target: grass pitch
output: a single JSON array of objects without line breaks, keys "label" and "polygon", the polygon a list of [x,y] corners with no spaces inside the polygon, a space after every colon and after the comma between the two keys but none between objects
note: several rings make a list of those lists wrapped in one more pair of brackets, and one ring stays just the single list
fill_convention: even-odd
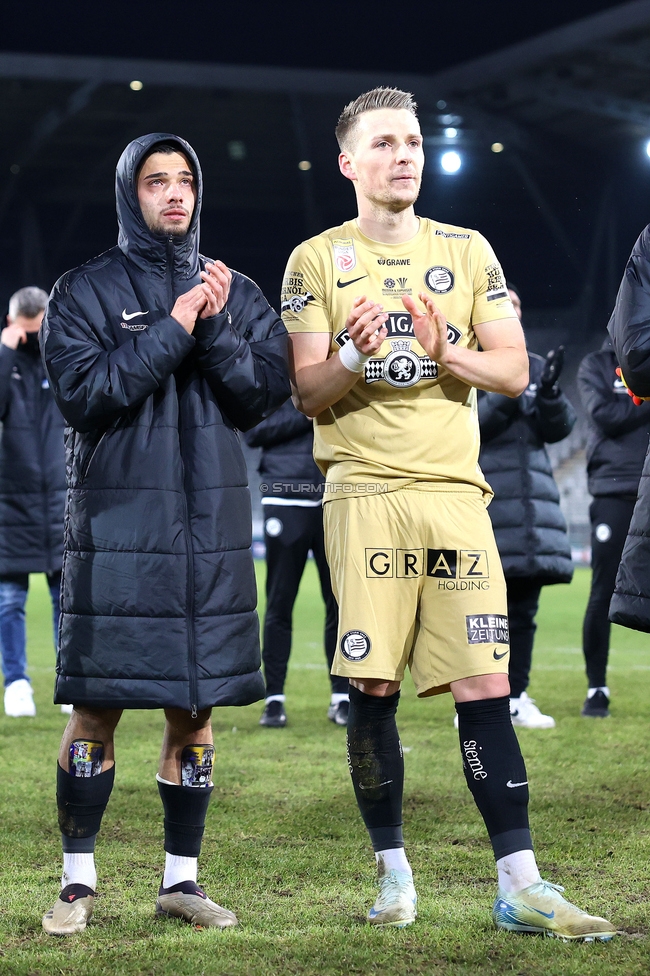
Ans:
[{"label": "grass pitch", "polygon": [[297,976],[386,973],[390,976],[489,974],[529,976],[646,976],[650,971],[650,806],[648,714],[650,710],[650,637],[613,627],[610,681],[613,699],[612,718],[602,721],[579,717],[586,687],[580,648],[580,628],[588,590],[588,571],[578,570],[573,585],[547,587],[543,593],[530,694],[557,720],[556,730],[519,731],[531,783],[531,822],[542,875],[565,886],[567,896],[589,912],[609,916],[624,933],[609,944],[573,944],[494,931],[489,915],[495,888],[492,852],[462,774],[451,696],[418,702],[407,678],[397,718],[406,753],[405,834],[419,894],[419,919],[410,929],[378,931],[363,923],[374,896],[374,861],[355,803],[344,758],[344,731],[326,720],[329,691],[321,643],[322,611],[313,565],[309,564],[296,609],[294,647],[287,690],[288,726],[283,731],[258,727],[261,705],[215,711],[215,785],[198,877],[211,897],[238,914],[240,927],[223,932],[196,931],[175,920],[156,918],[153,911],[163,863],[162,814],[155,778],[162,726],[161,712],[126,712],[117,733],[116,785],[100,834],[97,855],[99,890],[94,919],[84,934],[63,941],[43,935],[39,920],[58,895],[60,845],[55,812],[55,768],[59,737],[67,719],[52,704],[53,666],[48,599],[43,577],[33,577],[28,607],[29,657],[38,713],[35,719],[0,718],[0,973],[21,976],[104,974],[172,976]]}]

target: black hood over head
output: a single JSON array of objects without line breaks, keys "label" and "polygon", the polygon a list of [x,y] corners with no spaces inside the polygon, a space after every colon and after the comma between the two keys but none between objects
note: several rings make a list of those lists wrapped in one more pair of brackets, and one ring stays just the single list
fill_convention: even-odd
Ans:
[{"label": "black hood over head", "polygon": [[[168,267],[168,257],[171,245],[173,258],[173,274],[184,279],[199,278],[199,259],[200,215],[202,199],[202,174],[197,155],[191,146],[182,138],[172,134],[158,132],[139,137],[127,145],[118,162],[116,169],[116,205],[119,229],[118,246],[129,260],[145,273],[165,275]],[[161,143],[177,145],[180,152],[188,158],[194,173],[197,191],[195,205],[187,235],[180,237],[153,234],[146,224],[141,211],[137,192],[136,177],[140,163],[152,147]]]}]

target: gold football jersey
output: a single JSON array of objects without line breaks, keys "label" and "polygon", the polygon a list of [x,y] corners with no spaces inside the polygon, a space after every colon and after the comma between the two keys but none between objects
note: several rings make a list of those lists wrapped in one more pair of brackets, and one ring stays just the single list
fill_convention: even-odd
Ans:
[{"label": "gold football jersey", "polygon": [[326,231],[296,247],[289,260],[282,289],[282,318],[289,332],[330,333],[330,355],[350,340],[344,327],[355,297],[362,295],[381,304],[388,315],[386,339],[349,392],[315,419],[314,457],[327,478],[325,501],[352,492],[373,493],[422,483],[433,490],[466,485],[491,493],[478,465],[479,433],[475,389],[459,380],[429,358],[414,336],[412,321],[400,298],[404,295],[430,294],[447,319],[449,342],[476,349],[475,325],[506,318],[516,318],[501,268],[490,245],[478,232],[421,218],[418,233],[406,243],[384,244],[363,236],[354,220]]}]

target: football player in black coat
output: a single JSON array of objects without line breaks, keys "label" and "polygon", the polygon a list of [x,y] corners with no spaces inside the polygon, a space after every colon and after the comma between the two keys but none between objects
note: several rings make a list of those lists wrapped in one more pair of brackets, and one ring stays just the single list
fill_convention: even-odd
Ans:
[{"label": "football player in black coat", "polygon": [[83,930],[92,910],[96,878],[92,851],[114,777],[113,733],[124,708],[165,708],[166,723],[157,779],[165,814],[166,866],[156,910],[208,927],[236,925],[235,916],[211,902],[196,884],[197,861],[211,788],[213,745],[210,716],[212,705],[245,705],[263,698],[247,475],[237,430],[254,426],[289,397],[285,328],[252,280],[199,254],[199,219],[202,191],[201,168],[192,147],[179,137],[156,132],[129,143],[116,168],[119,245],[62,277],[52,292],[41,340],[46,369],[57,402],[67,422],[68,491],[56,700],[72,701],[75,707],[59,753],[57,798],[64,853],[63,892],[42,923],[47,933],[64,935]]}]

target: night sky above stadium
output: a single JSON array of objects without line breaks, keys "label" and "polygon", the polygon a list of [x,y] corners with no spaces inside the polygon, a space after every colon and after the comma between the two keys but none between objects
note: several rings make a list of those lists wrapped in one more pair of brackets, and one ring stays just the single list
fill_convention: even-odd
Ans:
[{"label": "night sky above stadium", "polygon": [[[299,96],[306,124],[298,144],[288,92],[233,91],[201,86],[188,98],[189,88],[156,82],[131,90],[125,79],[99,85],[82,111],[64,120],[33,154],[34,134],[66,108],[78,82],[48,83],[26,75],[23,81],[4,79],[2,93],[4,145],[0,157],[0,195],[10,202],[0,241],[0,302],[13,291],[15,279],[34,281],[47,288],[62,271],[113,245],[115,233],[111,170],[124,144],[145,130],[182,131],[199,150],[208,182],[202,220],[205,247],[248,271],[276,301],[285,257],[300,238],[348,218],[354,195],[338,173],[332,130],[344,97],[324,91]],[[398,74],[431,75],[622,5],[619,0],[548,0],[542,5],[513,0],[416,0],[409,5],[386,0],[355,0],[198,3],[163,0],[109,0],[89,5],[78,0],[36,1],[28,7],[5,5],[0,26],[0,52],[129,59],[369,72],[379,78]],[[532,308],[569,307],[584,293],[586,268],[600,287],[589,285],[599,302],[598,322],[606,315],[628,252],[645,220],[650,196],[650,168],[639,139],[650,137],[650,129],[606,119],[614,136],[595,138],[605,124],[601,118],[544,104],[540,115],[494,90],[483,107],[498,123],[513,124],[523,140],[519,158],[529,170],[526,180],[509,162],[516,154],[497,156],[489,149],[493,139],[461,104],[463,167],[457,178],[441,177],[438,164],[441,120],[430,107],[420,115],[428,137],[428,171],[419,203],[420,213],[446,222],[479,227],[487,235]],[[593,252],[607,186],[612,186],[611,212],[597,262],[588,256]],[[562,242],[539,209],[540,192],[561,224]],[[313,162],[309,185],[297,169],[304,158]],[[16,227],[22,243],[16,248]]]},{"label": "night sky above stadium", "polygon": [[76,0],[58,0],[57,4],[31,3],[28,15],[21,4],[7,4],[3,10],[0,49],[5,51],[202,61],[370,71],[389,64],[392,70],[429,74],[620,4],[615,0],[551,0],[535,5],[517,0],[449,2],[418,0],[410,5],[386,0],[330,0],[326,3],[295,2],[183,4],[166,0],[148,3],[117,0],[102,4],[84,4]]}]

